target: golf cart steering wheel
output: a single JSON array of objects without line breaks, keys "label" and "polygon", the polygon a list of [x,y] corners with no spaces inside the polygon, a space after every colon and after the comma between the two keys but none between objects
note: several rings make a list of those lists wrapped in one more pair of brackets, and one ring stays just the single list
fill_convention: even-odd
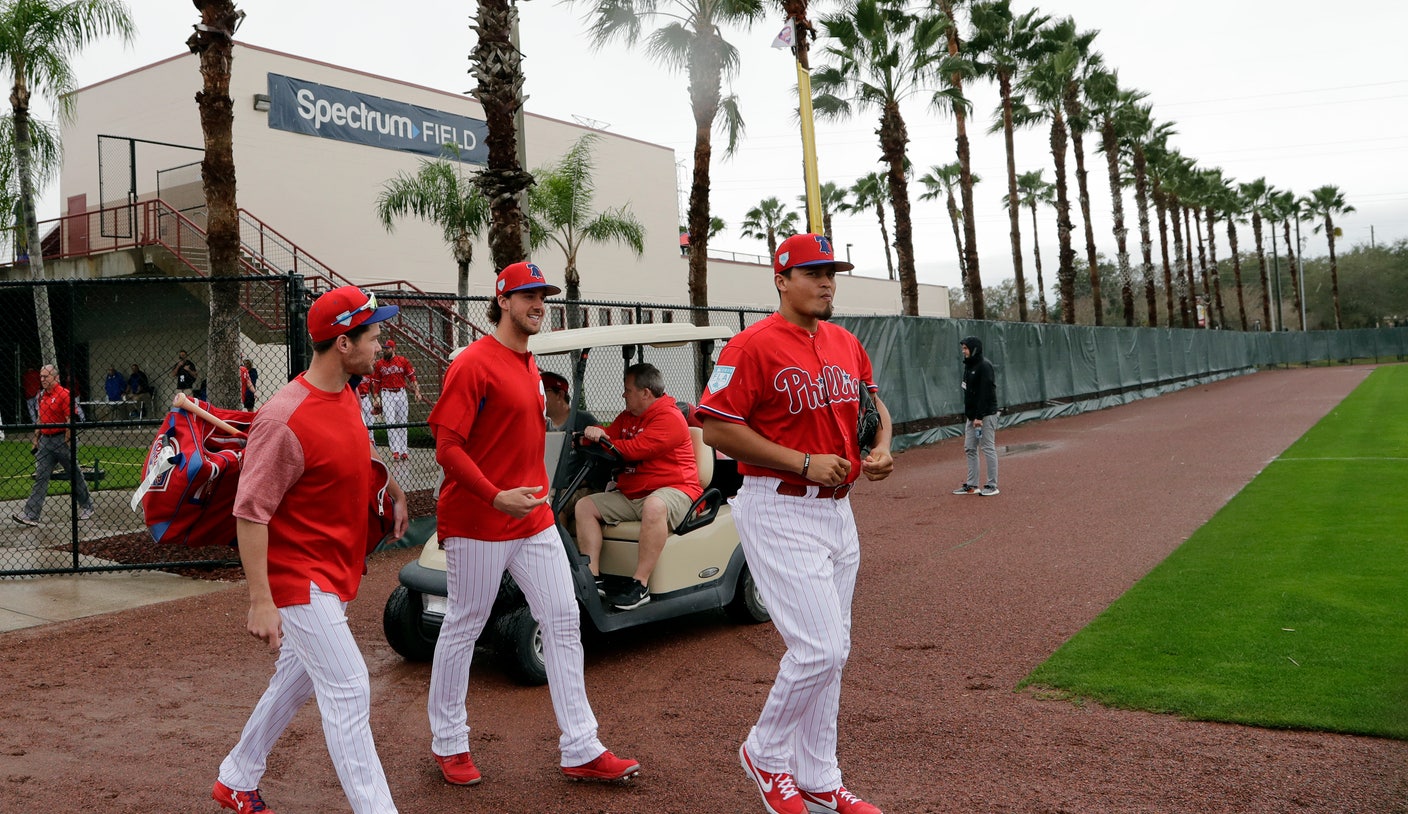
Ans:
[{"label": "golf cart steering wheel", "polygon": [[625,458],[613,443],[604,436],[596,441],[588,440],[584,433],[573,433],[577,445],[585,454],[615,464],[621,463]]}]

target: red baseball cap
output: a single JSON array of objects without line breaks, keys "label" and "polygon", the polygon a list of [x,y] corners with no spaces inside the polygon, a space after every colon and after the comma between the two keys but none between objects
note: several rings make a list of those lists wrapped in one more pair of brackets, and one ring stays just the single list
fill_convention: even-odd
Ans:
[{"label": "red baseball cap", "polygon": [[353,286],[344,286],[326,292],[315,301],[308,312],[307,323],[309,333],[314,342],[321,342],[346,333],[358,326],[380,322],[395,316],[399,313],[399,306],[391,305],[378,307],[375,296]]},{"label": "red baseball cap", "polygon": [[543,371],[540,374],[544,389],[548,391],[555,391],[565,394],[569,393],[569,384],[566,378],[556,373],[548,371]]},{"label": "red baseball cap", "polygon": [[389,349],[393,349],[397,346],[394,340],[388,339],[381,345],[385,348]]},{"label": "red baseball cap", "polygon": [[551,296],[561,294],[561,289],[547,283],[539,267],[530,262],[518,262],[505,267],[497,276],[495,290],[497,295],[508,295],[515,292],[537,289],[544,289],[545,295]]},{"label": "red baseball cap", "polygon": [[787,238],[778,247],[773,264],[775,273],[781,273],[792,268],[825,265],[833,265],[837,271],[848,271],[854,268],[853,264],[835,259],[830,239],[825,236],[811,233],[800,233]]}]

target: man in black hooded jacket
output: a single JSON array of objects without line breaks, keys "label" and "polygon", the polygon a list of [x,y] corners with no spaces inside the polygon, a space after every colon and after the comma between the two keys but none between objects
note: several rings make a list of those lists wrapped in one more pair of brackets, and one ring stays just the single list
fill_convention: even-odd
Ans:
[{"label": "man in black hooded jacket", "polygon": [[[998,463],[995,437],[998,426],[998,407],[994,366],[983,355],[981,340],[971,335],[963,339],[960,344],[964,359],[962,386],[964,394],[965,436],[964,448],[967,460],[967,479],[953,494],[992,496],[998,495]],[[986,465],[987,479],[980,482],[979,455],[980,448]]]}]

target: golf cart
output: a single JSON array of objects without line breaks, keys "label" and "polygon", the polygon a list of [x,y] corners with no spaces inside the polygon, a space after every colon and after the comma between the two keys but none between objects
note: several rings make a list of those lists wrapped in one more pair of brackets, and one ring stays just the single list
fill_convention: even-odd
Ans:
[{"label": "golf cart", "polygon": [[[605,633],[703,611],[722,609],[740,623],[757,623],[771,620],[750,574],[727,501],[741,485],[734,461],[719,457],[703,441],[701,428],[690,428],[704,493],[685,519],[670,535],[649,583],[651,602],[631,610],[617,610],[599,595],[594,578],[569,529],[574,525],[568,506],[583,483],[606,481],[603,469],[622,463],[609,445],[584,445],[571,432],[547,432],[545,463],[551,480],[550,497],[561,541],[567,553],[584,628]],[[572,382],[572,408],[564,427],[576,426],[576,413],[587,408],[604,421],[620,412],[623,370],[641,360],[660,368],[671,398],[694,392],[694,360],[710,355],[694,343],[724,341],[734,332],[726,327],[699,327],[677,322],[593,327],[538,334],[528,342],[542,370],[558,372]],[[445,552],[434,534],[426,542],[418,559],[400,570],[399,585],[389,597],[383,616],[384,634],[395,651],[408,660],[430,661],[448,604]],[[506,672],[523,684],[546,683],[541,633],[520,589],[506,572],[480,644],[492,648]],[[608,578],[630,579],[636,567],[639,522],[605,526],[600,572]],[[600,351],[615,347],[619,354]]]}]

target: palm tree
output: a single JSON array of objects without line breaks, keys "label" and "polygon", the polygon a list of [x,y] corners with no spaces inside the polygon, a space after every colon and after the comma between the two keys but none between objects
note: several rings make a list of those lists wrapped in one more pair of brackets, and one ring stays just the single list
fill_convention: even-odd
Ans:
[{"label": "palm tree", "polygon": [[1300,280],[1297,272],[1297,248],[1291,238],[1291,222],[1300,220],[1302,203],[1291,190],[1275,192],[1271,197],[1272,208],[1274,213],[1272,220],[1280,222],[1287,251],[1288,267],[1293,290],[1293,308],[1299,320],[1299,330],[1305,331],[1304,319],[1301,313],[1301,299]]},{"label": "palm tree", "polygon": [[1272,330],[1269,276],[1264,248],[1262,222],[1263,214],[1268,211],[1268,197],[1271,190],[1264,177],[1239,186],[1239,193],[1251,217],[1259,269],[1259,275],[1262,291],[1263,330]]},{"label": "palm tree", "polygon": [[[1179,297],[1180,324],[1184,328],[1192,327],[1194,319],[1196,292],[1192,274],[1192,234],[1186,232],[1186,207],[1183,201],[1183,195],[1191,194],[1193,162],[1175,151],[1160,147],[1155,161],[1159,167],[1160,189],[1172,226],[1175,253],[1174,266],[1174,278]],[[1172,321],[1172,307],[1170,303],[1170,324]]]},{"label": "palm tree", "polygon": [[881,161],[888,166],[888,187],[895,220],[895,244],[903,310],[905,315],[918,315],[918,295],[906,163],[907,131],[900,104],[922,90],[940,56],[937,47],[948,21],[940,15],[910,13],[883,0],[858,0],[843,12],[825,16],[821,22],[830,40],[823,52],[831,62],[818,70],[813,79],[814,108],[823,118],[846,119],[863,109],[878,109]]},{"label": "palm tree", "polygon": [[[832,217],[835,212],[844,210],[847,192],[832,181],[819,184],[820,203],[823,221],[823,231],[826,237],[835,245],[835,239],[832,229]],[[807,204],[807,199],[805,194],[797,197],[805,212]]]},{"label": "palm tree", "polygon": [[[0,114],[0,213],[6,213],[11,216],[11,222],[7,224],[11,235],[18,236],[23,227],[15,152],[16,141],[14,135],[13,116]],[[56,128],[42,120],[30,119],[32,178],[34,185],[42,188],[55,178],[60,168],[62,159],[60,139]],[[20,216],[15,223],[14,216]]]},{"label": "palm tree", "polygon": [[414,175],[403,173],[384,183],[376,204],[377,215],[388,232],[394,231],[394,222],[397,217],[413,216],[441,227],[443,239],[450,248],[457,266],[459,325],[456,339],[459,345],[469,344],[468,324],[469,267],[473,258],[474,241],[490,222],[490,205],[473,180],[464,174],[462,164],[443,159],[422,161],[419,169]]},{"label": "palm tree", "polygon": [[1070,133],[1071,143],[1076,170],[1078,198],[1083,220],[1085,245],[1094,309],[1094,323],[1098,326],[1103,325],[1103,302],[1090,205],[1083,139],[1085,133],[1091,126],[1090,113],[1082,99],[1090,75],[1101,68],[1101,56],[1090,49],[1097,32],[1089,31],[1077,34],[1073,22],[1066,18],[1070,24],[1068,41],[1073,45],[1077,59],[1070,72],[1066,74],[1061,99]]},{"label": "palm tree", "polygon": [[196,96],[205,147],[201,170],[207,213],[207,241],[212,281],[209,300],[210,320],[207,353],[207,398],[213,403],[232,407],[240,404],[239,349],[240,276],[239,259],[240,234],[233,149],[233,100],[230,95],[230,79],[234,32],[243,20],[244,12],[236,10],[233,0],[194,0],[202,21],[186,43],[192,52],[199,55],[203,88]]},{"label": "palm tree", "polygon": [[985,319],[984,291],[981,282],[976,234],[976,220],[972,186],[975,182],[971,170],[970,145],[966,130],[966,120],[970,105],[963,93],[963,80],[975,76],[973,63],[969,59],[960,57],[962,46],[953,0],[938,0],[938,5],[943,15],[948,58],[935,66],[935,73],[949,81],[949,89],[934,93],[932,103],[935,108],[947,107],[952,111],[955,121],[957,158],[961,168],[960,187],[963,210],[963,225],[965,248],[963,265],[968,280],[970,303],[974,319]]},{"label": "palm tree", "polygon": [[[1129,260],[1123,206],[1124,181],[1121,174],[1121,154],[1129,139],[1128,134],[1131,126],[1143,123],[1137,114],[1137,102],[1147,94],[1119,88],[1117,72],[1100,70],[1092,73],[1087,80],[1086,88],[1091,110],[1099,122],[1102,151],[1105,155],[1112,203],[1113,230],[1117,246],[1117,266],[1121,282],[1121,298],[1126,326],[1132,327],[1134,322],[1133,272]],[[1152,300],[1152,277],[1147,246],[1147,220],[1145,194],[1136,187],[1145,250],[1144,277],[1149,290],[1147,296]]]},{"label": "palm tree", "polygon": [[1141,251],[1149,326],[1158,326],[1157,290],[1152,259],[1152,237],[1148,211],[1151,201],[1155,207],[1159,223],[1162,268],[1165,282],[1168,320],[1167,324],[1172,325],[1173,297],[1170,262],[1169,264],[1166,202],[1160,199],[1160,170],[1151,154],[1164,148],[1167,139],[1174,131],[1169,123],[1154,124],[1151,105],[1136,105],[1125,110],[1125,134],[1130,154],[1130,165],[1134,178],[1141,236]]},{"label": "palm tree", "polygon": [[518,19],[515,0],[479,0],[472,27],[477,34],[477,41],[470,55],[471,73],[477,80],[473,95],[485,112],[487,164],[474,180],[490,205],[489,245],[495,269],[501,269],[525,258],[525,229],[521,198],[534,179],[521,164],[519,151],[518,115],[522,107],[524,77],[522,69],[522,55],[515,41]]},{"label": "palm tree", "polygon": [[[971,292],[962,231],[963,214],[960,210],[954,196],[954,189],[961,186],[962,166],[956,161],[946,165],[934,165],[931,170],[919,179],[926,191],[920,194],[919,200],[924,201],[936,200],[942,195],[946,197],[946,207],[953,231],[962,284],[966,295]],[[1022,306],[1021,312],[1024,322],[1026,309]],[[972,180],[975,184],[981,179],[973,175]],[[1025,297],[1025,287],[1023,283],[1021,297]]]},{"label": "palm tree", "polygon": [[1312,190],[1302,201],[1306,215],[1323,217],[1323,224],[1315,227],[1316,232],[1323,230],[1327,238],[1329,255],[1336,331],[1342,328],[1342,322],[1339,296],[1337,259],[1335,249],[1335,239],[1338,235],[1333,222],[1333,215],[1352,213],[1357,210],[1353,207],[1348,205],[1341,190],[1334,185],[1327,185]]},{"label": "palm tree", "polygon": [[531,247],[534,251],[548,244],[556,245],[564,254],[568,328],[582,327],[581,312],[576,303],[580,300],[580,278],[577,261],[581,247],[587,242],[624,245],[640,257],[644,252],[645,227],[631,210],[629,203],[600,212],[593,212],[593,198],[595,193],[593,148],[600,138],[596,134],[588,133],[579,138],[556,164],[535,171],[536,185],[531,189],[528,221]]},{"label": "palm tree", "polygon": [[[694,323],[707,324],[708,312],[707,252],[710,214],[709,198],[713,127],[721,118],[729,139],[725,155],[733,153],[743,128],[736,97],[722,97],[722,81],[738,73],[739,61],[737,49],[722,38],[722,25],[748,26],[763,15],[763,0],[593,0],[595,21],[590,28],[591,39],[597,49],[618,38],[633,46],[645,39],[646,52],[669,68],[686,72],[695,127],[693,172],[687,217],[692,243],[689,255],[689,289]],[[664,24],[647,35],[643,32],[646,22],[659,20]],[[707,365],[700,364],[697,372],[702,376]]]},{"label": "palm tree", "polygon": [[1020,203],[1029,207],[1032,215],[1032,229],[1034,264],[1037,276],[1037,291],[1039,299],[1040,321],[1044,323],[1048,321],[1047,307],[1040,255],[1038,225],[1038,204],[1052,205],[1054,201],[1054,187],[1043,179],[1041,169],[1019,175],[1017,179],[1017,188],[1021,197]]},{"label": "palm tree", "polygon": [[1058,287],[1062,310],[1062,320],[1068,324],[1075,324],[1074,255],[1071,240],[1072,227],[1069,204],[1066,159],[1069,136],[1063,102],[1068,77],[1074,76],[1082,59],[1073,22],[1068,18],[1041,32],[1053,49],[1034,64],[1019,80],[1019,87],[1025,96],[1029,94],[1035,104],[1029,107],[1024,99],[1014,102],[1014,115],[1020,127],[1049,121],[1051,151],[1054,161],[1058,244],[1059,248]]},{"label": "palm tree", "polygon": [[969,42],[977,75],[997,80],[1001,101],[1001,114],[993,129],[1002,128],[1006,153],[1008,190],[1007,198],[1015,286],[1018,291],[1018,316],[1020,321],[1027,322],[1028,316],[1020,233],[1020,198],[1018,190],[1014,143],[1013,81],[1019,72],[1038,58],[1047,43],[1039,37],[1039,30],[1051,19],[1034,9],[1016,17],[1010,9],[1010,0],[989,0],[975,3],[970,7],[975,34]]},{"label": "palm tree", "polygon": [[1215,190],[1207,211],[1209,220],[1209,235],[1214,234],[1212,227],[1212,214],[1214,205],[1225,214],[1227,232],[1234,274],[1234,281],[1237,298],[1239,321],[1242,331],[1249,330],[1244,299],[1244,287],[1240,257],[1239,238],[1236,224],[1244,217],[1248,204],[1241,191],[1241,187],[1228,180],[1223,188]]},{"label": "palm tree", "polygon": [[879,173],[871,173],[858,179],[849,189],[850,202],[842,204],[843,211],[860,213],[873,208],[877,216],[887,263],[888,279],[895,280],[896,276],[891,251],[891,246],[886,224],[885,203],[890,197],[887,177]]},{"label": "palm tree", "polygon": [[743,237],[762,239],[767,243],[769,259],[776,255],[779,234],[785,238],[797,232],[800,220],[796,210],[789,210],[775,197],[770,197],[761,201],[759,205],[747,211],[740,228]]},{"label": "palm tree", "polygon": [[[18,232],[21,252],[29,257],[30,280],[41,281],[45,278],[42,247],[38,245],[38,228],[35,208],[33,142],[30,110],[31,94],[37,91],[54,102],[61,118],[68,119],[74,112],[74,76],[70,60],[73,54],[97,39],[116,34],[129,43],[134,29],[126,6],[119,0],[75,0],[65,3],[54,0],[9,0],[0,6],[0,71],[8,71],[13,77],[11,95],[16,171],[22,215],[22,227]],[[58,363],[46,286],[35,285],[34,300],[42,365]]]}]

